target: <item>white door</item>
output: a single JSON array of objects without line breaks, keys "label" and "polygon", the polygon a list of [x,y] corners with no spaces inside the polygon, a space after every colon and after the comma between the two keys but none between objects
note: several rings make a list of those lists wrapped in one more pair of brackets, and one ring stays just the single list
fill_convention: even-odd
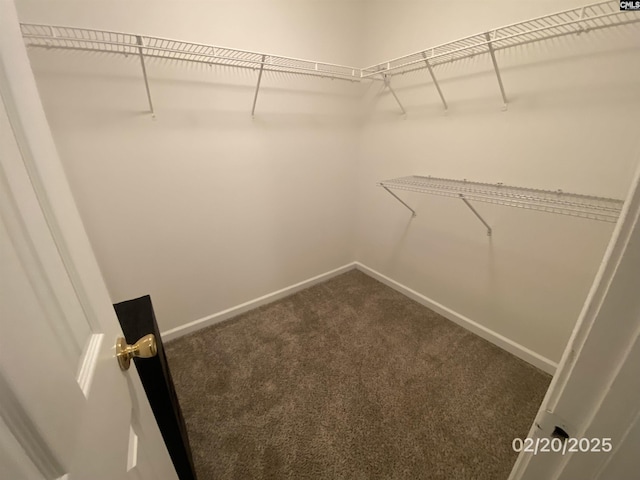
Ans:
[{"label": "white door", "polygon": [[[530,441],[528,450],[521,453],[510,476],[510,480],[567,480],[582,479],[605,480],[634,480],[640,478],[640,217],[640,169],[638,169],[601,266],[556,373],[529,434]],[[555,441],[555,449],[548,439],[556,426],[563,428],[571,437],[565,442]]]},{"label": "white door", "polygon": [[0,0],[0,411],[0,478],[15,480],[57,479],[78,480],[152,479],[177,480],[176,474],[134,367],[121,372],[115,357],[115,340],[122,334],[108,294],[66,181],[40,101],[21,36],[13,1]]}]

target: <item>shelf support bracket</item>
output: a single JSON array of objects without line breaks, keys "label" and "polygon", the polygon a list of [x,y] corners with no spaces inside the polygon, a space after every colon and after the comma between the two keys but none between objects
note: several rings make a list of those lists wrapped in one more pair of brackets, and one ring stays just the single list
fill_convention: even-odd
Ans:
[{"label": "shelf support bracket", "polygon": [[440,97],[443,104],[445,110],[448,110],[448,106],[446,101],[444,97],[438,82],[434,74],[431,64],[430,64],[425,52],[423,52],[422,55],[423,57],[429,73]]},{"label": "shelf support bracket", "polygon": [[148,100],[150,111],[153,117],[155,117],[155,114],[151,96],[148,79],[144,57],[143,51],[144,43],[142,37],[139,35],[136,36],[138,47],[138,51],[141,63],[141,66]]},{"label": "shelf support bracket", "polygon": [[256,105],[259,91],[266,58],[266,55],[262,55],[262,60],[260,66],[258,78],[255,92],[253,102],[252,109],[251,113],[253,119],[254,118]]},{"label": "shelf support bracket", "polygon": [[386,87],[391,93],[395,99],[399,106],[402,112],[402,114],[406,116],[406,111],[395,92],[391,86],[390,81],[390,77],[387,75],[383,75],[384,83],[384,87]]},{"label": "shelf support bracket", "polygon": [[481,216],[477,211],[469,202],[464,196],[463,194],[459,194],[461,199],[467,206],[484,225],[487,229],[487,236],[491,236],[492,234],[492,229],[488,224]]},{"label": "shelf support bracket", "polygon": [[503,102],[503,109],[506,110],[508,101],[505,92],[500,73],[496,58],[495,53],[492,42],[493,40],[490,33],[486,32],[485,34],[488,44],[487,44],[492,61],[497,78]]},{"label": "shelf support bracket", "polygon": [[388,188],[384,185],[380,184],[384,189],[401,203],[408,209],[412,212],[412,217],[416,217],[416,212],[406,203],[399,197]]}]

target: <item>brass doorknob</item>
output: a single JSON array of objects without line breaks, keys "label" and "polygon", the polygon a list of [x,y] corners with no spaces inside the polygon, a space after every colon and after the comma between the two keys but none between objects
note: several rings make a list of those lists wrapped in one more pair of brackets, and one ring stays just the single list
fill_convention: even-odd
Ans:
[{"label": "brass doorknob", "polygon": [[130,366],[131,358],[135,357],[144,358],[148,358],[156,356],[157,352],[157,346],[155,336],[152,334],[148,334],[140,339],[133,345],[128,345],[123,337],[118,338],[116,345],[116,356],[121,370],[128,370]]}]

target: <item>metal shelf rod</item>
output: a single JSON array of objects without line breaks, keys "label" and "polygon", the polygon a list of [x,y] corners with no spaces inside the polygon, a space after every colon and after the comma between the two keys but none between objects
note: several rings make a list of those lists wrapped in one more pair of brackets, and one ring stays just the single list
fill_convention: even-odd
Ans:
[{"label": "metal shelf rod", "polygon": [[[166,57],[147,53],[143,55],[148,58],[153,58],[176,61],[181,61],[201,64],[209,66],[219,66],[231,68],[236,68],[255,71],[260,69],[256,66],[234,65],[226,63],[184,58]],[[297,75],[330,78],[326,76],[322,76],[309,72],[301,71],[289,72],[275,68],[270,68],[264,67],[263,72],[280,73],[287,73]],[[31,47],[50,48],[54,48],[60,50],[67,50],[95,52],[95,49],[74,47],[63,47],[61,46],[49,47],[45,45],[30,45]],[[114,51],[109,51],[105,50],[104,53],[122,55],[126,56],[136,54],[136,52]],[[362,80],[342,77],[334,77],[335,80],[342,80],[352,82],[359,82]],[[370,79],[379,81],[379,79]]]},{"label": "metal shelf rod", "polygon": [[[457,43],[479,37],[480,33],[471,36],[407,55],[385,62],[367,67],[362,69],[364,78],[382,73],[396,75],[391,71],[417,64],[422,63],[423,59],[418,59],[397,65],[391,66],[391,63],[399,61],[419,55],[429,51],[433,52],[437,49],[457,44]],[[593,16],[589,16],[556,24],[523,31],[507,35],[499,38],[498,41],[502,42],[518,38],[527,35],[544,32],[555,28],[584,23],[593,22],[596,20],[623,15],[628,12],[623,11],[616,11]],[[432,60],[484,46],[488,46],[492,41],[488,40],[475,43],[469,45],[465,44],[461,47],[435,54],[430,55],[426,58]],[[534,41],[540,41],[570,34],[578,32],[572,31],[543,36]],[[635,19],[627,22],[621,22],[621,24],[638,22],[640,19]],[[515,42],[514,44],[498,48],[500,49],[518,45]],[[519,24],[514,24],[509,27],[532,21],[528,20]],[[508,27],[501,27],[495,30],[502,30]],[[545,17],[547,18],[559,14],[557,13]],[[607,26],[614,26],[617,24],[611,24]],[[439,62],[439,64],[449,62]],[[456,60],[452,58],[450,61]]]},{"label": "metal shelf rod", "polygon": [[254,116],[261,82],[264,72],[308,76],[360,82],[365,81],[383,81],[381,92],[387,87],[405,116],[406,111],[390,82],[393,76],[427,68],[445,109],[449,108],[433,69],[437,66],[478,55],[488,54],[491,58],[505,107],[508,101],[501,76],[495,52],[504,49],[573,34],[579,35],[588,31],[640,22],[640,12],[619,11],[619,1],[606,0],[567,10],[538,17],[459,39],[362,69],[349,66],[301,59],[157,37],[110,31],[40,24],[21,23],[22,34],[28,46],[35,47],[122,54],[137,54],[140,58],[150,110],[154,112],[144,57],[254,70],[259,72],[252,108]]},{"label": "metal shelf rod", "polygon": [[[389,71],[408,66],[421,63],[421,59],[390,67],[390,63],[421,54],[429,50],[434,51],[435,49],[444,47],[477,37],[482,34],[477,34],[468,37],[436,46],[423,51],[407,55],[369,67],[363,68],[363,77],[374,75],[383,72],[388,73]],[[500,41],[508,40],[522,36],[532,34],[567,25],[583,22],[591,21],[611,16],[617,16],[626,12],[612,12],[596,16],[574,20],[555,25],[541,27],[527,31],[522,31],[499,38]],[[428,56],[428,59],[431,60],[471,49],[488,45],[489,41],[482,41],[471,44],[466,44],[459,48]],[[535,41],[545,40],[577,32],[574,31],[551,35],[546,37],[538,37]],[[387,69],[379,69],[382,65],[387,65]],[[367,72],[373,69],[378,69],[373,72]],[[495,30],[501,30],[506,27],[502,27]],[[521,23],[527,23],[531,20],[529,20]],[[637,20],[623,23],[631,23]]]},{"label": "metal shelf rod", "polygon": [[[480,201],[487,199],[494,199],[514,202],[547,204],[551,207],[566,208],[585,208],[604,211],[603,213],[610,212],[616,214],[620,209],[620,205],[617,200],[610,199],[595,198],[591,199],[595,202],[608,200],[611,204],[610,206],[600,205],[582,202],[573,202],[566,200],[561,200],[544,197],[536,197],[532,195],[524,195],[516,193],[502,192],[490,192],[471,189],[455,188],[446,186],[416,187],[394,185],[394,188],[421,193],[426,193],[438,195],[453,196],[463,193],[469,198]],[[570,195],[574,197],[578,195]]]},{"label": "metal shelf rod", "polygon": [[395,186],[390,187],[407,191],[456,198],[463,194],[468,199],[481,202],[514,207],[524,208],[576,216],[590,215],[606,221],[612,220],[615,222],[619,214],[619,210],[603,211],[597,211],[597,208],[588,206],[571,208],[571,207],[553,204],[547,204],[540,201],[524,201],[516,199],[502,198],[493,198],[489,196],[471,195],[445,191],[433,191],[425,189],[421,190],[415,189],[405,189]]},{"label": "metal shelf rod", "polygon": [[436,177],[415,175],[386,181],[399,185],[411,185],[421,188],[433,188],[452,189],[469,192],[501,192],[505,194],[522,195],[528,195],[534,198],[540,198],[535,195],[546,195],[555,197],[559,196],[563,196],[584,201],[605,201],[617,205],[623,202],[619,199],[589,195],[570,193],[559,190],[547,190],[505,185],[501,183],[486,183],[463,180],[458,180]]},{"label": "metal shelf rod", "polygon": [[[297,61],[329,67],[349,69],[352,73],[340,73],[323,68],[307,67],[283,63],[267,63],[263,61],[240,57],[233,57],[216,54],[191,51],[151,45],[147,42],[144,46],[143,56],[188,61],[198,61],[191,58],[150,54],[149,51],[162,52],[168,54],[175,54],[208,58],[231,62],[241,62],[252,66],[220,63],[226,66],[252,68],[257,69],[261,66],[270,65],[272,71],[286,72],[290,70],[309,72],[313,72],[313,76],[348,80],[357,82],[361,81],[360,70],[345,66],[301,60],[287,57],[280,57],[217,47],[220,50],[227,50],[239,54],[244,53],[254,55],[262,55],[266,58],[287,61]],[[105,40],[44,35],[27,33],[22,36],[27,39],[31,38],[45,40],[73,42],[80,44],[89,44],[108,45],[132,49],[132,51],[103,50],[79,45],[47,45],[31,44],[30,46],[49,48],[55,48],[90,51],[101,51],[107,53],[118,53],[129,54],[139,48],[137,44]],[[135,36],[138,38],[160,40],[156,37]],[[197,44],[187,44],[191,46],[206,46]],[[201,59],[199,63],[210,63]]]},{"label": "metal shelf rod", "polygon": [[[560,191],[543,190],[520,187],[508,186],[501,184],[489,184],[431,177],[411,176],[383,181],[378,184],[391,193],[390,189],[395,189],[433,195],[463,199],[469,208],[490,228],[484,220],[468,201],[474,201],[583,218],[612,223],[617,221],[624,202],[618,199],[569,193]],[[403,200],[405,206],[414,212]]]},{"label": "metal shelf rod", "polygon": [[[184,44],[196,47],[202,47],[228,51],[240,54],[259,55],[264,55],[269,58],[278,59],[283,61],[302,62],[312,64],[318,64],[323,66],[339,68],[346,70],[355,70],[356,74],[360,69],[345,65],[314,61],[292,57],[283,56],[226,47],[215,46],[204,44],[189,42],[161,37],[155,37],[144,35],[139,35],[141,37],[158,41],[179,44]],[[120,35],[124,37],[137,37],[138,35],[115,31],[100,30],[33,23],[23,23],[20,25],[27,26],[73,30],[98,34]],[[54,34],[50,35],[23,33],[23,38],[33,38],[52,39],[74,41],[79,41],[101,43],[109,43],[123,46],[125,45],[134,47],[137,45],[106,41],[90,38],[67,37]],[[148,45],[144,48],[160,48],[158,47],[149,47]],[[182,53],[189,53],[184,51],[178,51]]]},{"label": "metal shelf rod", "polygon": [[[255,60],[248,58],[238,58],[219,55],[197,53],[147,45],[145,49],[169,53],[175,53],[183,55],[193,55],[230,62],[239,62],[251,64],[250,68],[257,69],[266,65],[270,65],[272,71],[278,71],[285,72],[288,70],[297,70],[311,73],[315,76],[354,81],[360,81],[360,77],[321,70],[315,68],[273,63],[266,63],[265,61]],[[171,57],[167,57],[160,55],[152,55],[145,53],[148,56],[153,56],[157,58],[162,58],[189,61],[193,61],[189,58]],[[239,66],[247,66],[245,65],[219,63],[217,64],[234,67]],[[266,58],[272,58],[265,55],[263,56]],[[204,60],[203,63],[209,63]]]}]

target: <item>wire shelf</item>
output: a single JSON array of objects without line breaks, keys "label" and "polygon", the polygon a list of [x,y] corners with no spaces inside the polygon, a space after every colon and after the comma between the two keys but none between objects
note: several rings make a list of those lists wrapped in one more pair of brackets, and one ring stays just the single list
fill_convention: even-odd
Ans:
[{"label": "wire shelf", "polygon": [[55,48],[129,55],[137,55],[141,54],[145,57],[156,58],[223,66],[311,76],[360,82],[361,78],[361,70],[354,67],[294,58],[203,44],[135,34],[71,27],[39,24],[21,23],[22,34],[28,47]]},{"label": "wire shelf", "polygon": [[390,60],[362,69],[364,78],[382,75],[392,76],[456,61],[478,55],[491,54],[491,49],[499,50],[568,35],[579,35],[589,31],[640,22],[640,11],[619,11],[619,1],[608,0],[552,14],[497,28],[491,31],[473,35]]},{"label": "wire shelf", "polygon": [[484,183],[425,176],[408,176],[382,181],[378,185],[388,189],[394,189],[448,197],[462,198],[481,202],[553,213],[613,223],[617,221],[624,202],[618,199],[563,192],[562,190],[553,191],[495,184]]},{"label": "wire shelf", "polygon": [[197,43],[136,34],[72,27],[27,23],[21,23],[22,34],[28,47],[74,50],[123,55],[137,55],[140,59],[150,111],[154,115],[154,110],[145,62],[146,58],[161,59],[259,71],[251,114],[254,115],[263,72],[308,76],[344,80],[352,82],[383,81],[383,86],[376,98],[386,89],[391,93],[404,115],[406,111],[390,82],[393,76],[427,68],[446,110],[448,105],[432,67],[487,53],[491,57],[503,102],[503,110],[507,108],[508,100],[494,51],[568,35],[578,35],[593,30],[640,22],[640,11],[619,11],[619,1],[608,0],[516,23],[433,47],[362,69],[354,67]]}]

